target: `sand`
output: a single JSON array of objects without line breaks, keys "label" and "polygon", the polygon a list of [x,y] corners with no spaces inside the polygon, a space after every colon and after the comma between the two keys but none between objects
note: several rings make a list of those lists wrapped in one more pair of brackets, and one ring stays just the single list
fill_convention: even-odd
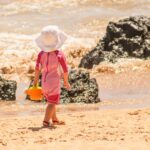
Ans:
[{"label": "sand", "polygon": [[[89,150],[150,150],[150,109],[131,109],[134,103],[139,104],[138,107],[145,107],[150,108],[149,97],[149,68],[150,60],[129,60],[127,59],[113,64],[105,62],[95,67],[91,72],[92,75],[97,77],[100,89],[100,98],[107,101],[101,102],[99,111],[99,104],[96,104],[95,109],[91,105],[85,106],[79,109],[73,107],[65,111],[59,111],[59,115],[61,119],[66,121],[66,126],[57,126],[53,129],[49,128],[42,128],[41,125],[44,113],[39,105],[23,105],[24,102],[22,97],[17,96],[17,106],[15,103],[9,104],[0,103],[0,150],[36,150],[40,149],[71,150],[80,150],[84,149]],[[143,0],[137,3],[133,0],[83,0],[64,0],[62,1],[58,0],[52,1],[47,0],[43,1],[39,0],[34,0],[32,3],[31,0],[1,0],[0,5],[0,16],[1,20],[0,27],[0,75],[5,78],[15,80],[19,83],[22,80],[26,82],[34,76],[35,59],[39,50],[33,40],[42,27],[51,23],[58,25],[72,37],[66,43],[63,48],[67,58],[68,63],[71,68],[77,68],[81,58],[90,50],[95,47],[97,42],[103,37],[106,31],[106,27],[109,21],[114,21],[132,14],[148,15],[148,7],[150,2]],[[117,98],[123,102],[118,102],[112,100]],[[135,92],[140,101],[135,100]],[[58,110],[65,109],[60,105]],[[110,109],[108,110],[102,110],[102,107]],[[128,110],[117,108],[121,108],[128,107]],[[126,94],[128,101],[125,101]],[[19,88],[18,94],[22,90]],[[36,112],[38,108],[39,113]]]},{"label": "sand", "polygon": [[120,109],[116,110],[110,110],[88,111],[70,111],[62,113],[59,112],[59,118],[66,121],[66,125],[60,126],[56,126],[53,128],[42,128],[41,123],[44,115],[15,117],[7,117],[0,118],[0,126],[1,130],[0,135],[0,149],[5,150],[14,150],[12,149],[18,150],[49,149],[53,148],[56,150],[76,150],[80,149],[93,150],[150,150],[150,109],[133,109],[123,110]]}]

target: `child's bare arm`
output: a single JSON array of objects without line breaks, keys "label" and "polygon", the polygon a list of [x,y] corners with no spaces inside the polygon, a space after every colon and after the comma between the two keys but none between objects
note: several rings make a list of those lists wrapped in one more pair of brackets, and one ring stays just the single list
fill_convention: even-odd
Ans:
[{"label": "child's bare arm", "polygon": [[41,70],[41,65],[40,61],[41,63],[41,58],[43,51],[41,51],[41,53],[40,51],[36,60],[35,73],[34,79],[33,86],[36,86],[39,80],[39,78]]},{"label": "child's bare arm", "polygon": [[64,72],[66,73],[63,73],[64,85],[69,91],[71,88],[71,87],[68,80],[68,72]]},{"label": "child's bare arm", "polygon": [[62,74],[64,82],[65,89],[66,87],[69,91],[71,88],[71,87],[68,80],[68,68],[65,56],[61,50],[59,53],[59,58],[58,56],[59,62],[61,65],[63,74],[62,72]]},{"label": "child's bare arm", "polygon": [[34,79],[33,86],[36,86],[39,80],[40,70],[41,69],[35,69],[35,75]]}]

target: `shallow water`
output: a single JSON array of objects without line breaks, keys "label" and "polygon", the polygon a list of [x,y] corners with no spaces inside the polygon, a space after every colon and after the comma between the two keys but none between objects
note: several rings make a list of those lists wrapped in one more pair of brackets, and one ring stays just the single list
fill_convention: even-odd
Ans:
[{"label": "shallow water", "polygon": [[141,99],[143,98],[150,99],[150,94],[149,96],[150,90],[150,73],[148,69],[147,71],[143,71],[135,72],[134,71],[122,73],[106,75],[98,75],[98,80],[100,91],[100,95],[102,98],[102,100],[113,99]]},{"label": "shallow water", "polygon": [[[85,111],[89,111],[96,110],[96,111],[108,109],[135,109],[150,108],[150,80],[149,75],[150,77],[150,71],[145,71],[147,72],[132,72],[116,74],[101,74],[97,76],[97,80],[99,85],[99,96],[101,100],[101,102],[96,104],[63,104],[58,106],[58,111],[59,113],[68,112]],[[4,116],[2,117],[8,116],[12,117],[13,116],[19,116],[40,115],[44,115],[45,108],[46,104],[42,102],[37,102],[29,101],[25,99],[26,95],[24,94],[24,90],[28,87],[29,83],[21,83],[19,84],[18,85],[17,96],[17,100],[14,102],[1,102],[0,105],[1,107],[0,112],[0,116]]]}]

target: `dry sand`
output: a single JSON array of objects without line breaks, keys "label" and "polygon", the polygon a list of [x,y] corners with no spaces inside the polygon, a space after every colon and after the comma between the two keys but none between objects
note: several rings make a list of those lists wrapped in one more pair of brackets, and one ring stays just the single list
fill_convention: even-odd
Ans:
[{"label": "dry sand", "polygon": [[134,110],[110,110],[90,111],[66,112],[59,114],[60,118],[66,121],[66,125],[62,126],[57,126],[53,129],[49,128],[42,128],[41,123],[44,116],[38,116],[10,117],[6,118],[6,117],[0,119],[0,126],[1,130],[0,135],[0,149],[3,150],[20,150],[24,150],[43,149],[47,150],[53,148],[56,150],[78,150],[82,149],[91,150],[150,150],[150,109]]}]

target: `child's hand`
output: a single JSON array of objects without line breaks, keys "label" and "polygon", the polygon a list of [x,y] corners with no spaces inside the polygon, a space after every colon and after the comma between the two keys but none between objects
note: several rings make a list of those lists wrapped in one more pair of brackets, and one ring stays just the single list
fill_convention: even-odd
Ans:
[{"label": "child's hand", "polygon": [[38,82],[38,80],[34,80],[33,83],[33,87],[36,87]]},{"label": "child's hand", "polygon": [[66,89],[70,91],[71,89],[70,83],[68,82],[64,82],[64,85]]},{"label": "child's hand", "polygon": [[36,87],[39,80],[40,70],[38,69],[35,70],[35,75],[33,83],[33,86]]}]

